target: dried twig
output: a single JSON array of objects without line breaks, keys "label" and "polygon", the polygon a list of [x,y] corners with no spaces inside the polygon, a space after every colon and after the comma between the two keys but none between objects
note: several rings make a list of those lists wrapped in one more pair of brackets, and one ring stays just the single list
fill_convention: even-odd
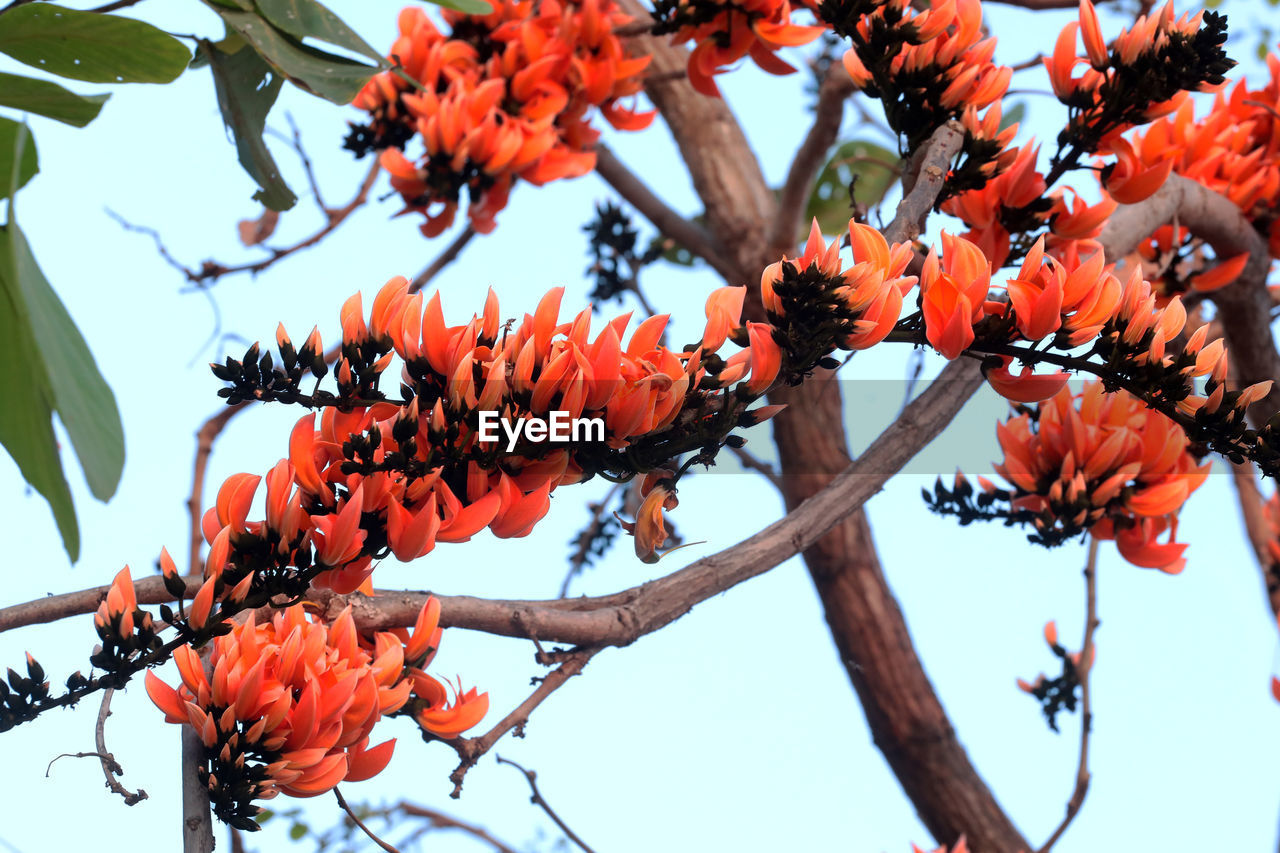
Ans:
[{"label": "dried twig", "polygon": [[731,447],[732,451],[744,467],[762,474],[775,488],[781,489],[782,485],[781,476],[775,468],[757,457],[743,447]]},{"label": "dried twig", "polygon": [[401,853],[398,849],[380,838],[368,828],[349,806],[338,788],[334,787],[333,791],[340,806],[357,827],[365,833],[375,844],[388,853]]},{"label": "dried twig", "polygon": [[[436,810],[406,802],[401,802],[389,811],[398,811],[407,816],[421,818],[427,821],[430,827],[445,829],[456,829],[492,846],[497,853],[518,853],[515,849],[494,836],[482,827],[462,821],[452,816]],[[413,839],[426,830],[420,830],[408,838]]]},{"label": "dried twig", "polygon": [[563,821],[542,796],[536,782],[536,772],[527,769],[516,762],[496,755],[497,763],[510,765],[522,773],[525,777],[531,789],[531,802],[539,806],[556,825],[574,843],[586,853],[595,853],[592,849]]},{"label": "dried twig", "polygon": [[609,517],[606,512],[619,490],[623,487],[624,483],[613,483],[603,497],[597,502],[588,503],[587,508],[592,514],[588,523],[580,532],[575,542],[575,549],[569,559],[569,570],[563,580],[557,597],[562,599],[566,597],[573,578],[581,574],[591,555],[591,547],[600,536]]},{"label": "dried twig", "polygon": [[112,792],[121,796],[127,806],[133,806],[149,797],[143,788],[133,793],[120,784],[116,777],[123,775],[123,769],[106,747],[105,738],[105,723],[110,714],[110,704],[115,691],[111,688],[105,689],[95,728],[95,739],[99,758],[106,780],[106,785]]},{"label": "dried twig", "polygon": [[1090,682],[1094,651],[1094,634],[1099,624],[1097,616],[1097,559],[1099,547],[1099,539],[1091,537],[1084,572],[1086,595],[1086,616],[1083,641],[1076,667],[1077,677],[1081,686],[1081,740],[1074,788],[1066,806],[1066,813],[1062,821],[1037,853],[1048,853],[1061,837],[1079,812],[1087,794],[1091,778],[1088,763],[1092,721]]},{"label": "dried twig", "polygon": [[472,738],[462,738],[445,742],[455,749],[461,759],[460,763],[449,777],[454,786],[451,796],[456,799],[460,796],[463,783],[468,770],[506,734],[514,729],[518,737],[522,735],[530,715],[544,700],[572,677],[580,673],[600,647],[579,649],[563,657],[563,662],[554,670],[540,679],[538,685],[528,698],[508,714],[483,736]]}]

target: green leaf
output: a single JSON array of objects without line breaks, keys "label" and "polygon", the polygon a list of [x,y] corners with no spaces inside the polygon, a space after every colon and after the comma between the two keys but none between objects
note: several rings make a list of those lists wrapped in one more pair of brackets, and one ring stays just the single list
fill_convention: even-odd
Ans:
[{"label": "green leaf", "polygon": [[850,186],[852,182],[854,199],[860,207],[869,208],[878,205],[900,174],[900,159],[896,153],[876,144],[860,140],[852,140],[839,145],[820,173],[806,206],[804,233],[808,233],[808,223],[816,217],[823,234],[836,234],[845,230],[852,213],[850,202]]},{"label": "green leaf", "polygon": [[240,163],[261,188],[253,197],[270,209],[281,211],[292,208],[297,199],[284,180],[263,138],[267,115],[274,103],[283,84],[283,78],[274,72],[256,52],[244,45],[230,52],[224,51],[224,45],[235,41],[229,39],[219,45],[201,40],[199,52],[208,58],[214,79],[218,102],[224,122],[233,134]]},{"label": "green leaf", "polygon": [[177,39],[146,23],[126,17],[73,10],[47,3],[31,3],[14,8],[0,16],[0,51],[21,62],[64,77],[91,82],[106,83],[128,82],[167,83],[179,76],[186,68],[191,55]]},{"label": "green leaf", "polygon": [[493,7],[483,0],[427,0],[435,5],[472,15],[487,15],[493,12]]},{"label": "green leaf", "polygon": [[999,131],[1002,131],[1012,126],[1013,124],[1022,122],[1026,112],[1026,104],[1022,101],[1018,101],[1012,105],[1009,109],[1003,112],[1001,120],[999,124]]},{"label": "green leaf", "polygon": [[72,92],[54,82],[0,72],[0,105],[25,112],[33,113],[77,127],[84,127],[96,118],[103,105],[110,96],[106,94],[83,96]]},{"label": "green leaf", "polygon": [[215,7],[228,26],[242,36],[274,69],[302,89],[337,104],[348,104],[366,83],[379,69],[322,51],[303,44],[288,34],[277,29],[259,15]]},{"label": "green leaf", "polygon": [[[37,149],[29,133],[24,125],[10,119],[0,118],[0,199],[7,198],[11,190],[15,191],[23,186],[39,171]],[[13,159],[17,147],[17,141],[20,134],[25,137],[22,149],[22,161],[14,180],[10,180],[15,171]]]},{"label": "green leaf", "polygon": [[52,428],[53,400],[42,360],[35,356],[36,346],[12,260],[11,235],[17,229],[13,197],[20,187],[20,163],[24,160],[30,137],[25,125],[19,125],[8,147],[9,171],[0,173],[4,193],[10,198],[7,224],[0,228],[0,358],[7,369],[0,371],[0,442],[13,458],[25,480],[48,500],[67,552],[74,562],[79,556],[79,533],[69,487],[64,477]]},{"label": "green leaf", "polygon": [[38,347],[26,356],[41,358],[51,389],[54,408],[67,432],[93,495],[101,501],[108,501],[115,492],[122,474],[125,452],[123,428],[114,395],[98,368],[92,354],[71,317],[40,269],[21,230],[11,221],[8,231],[6,267],[19,286],[26,309],[31,332]]},{"label": "green leaf", "polygon": [[257,7],[262,16],[279,30],[301,41],[311,37],[368,57],[383,67],[389,66],[383,55],[370,45],[335,14],[316,0],[257,0]]},{"label": "green leaf", "polygon": [[[17,287],[10,282],[11,270],[0,268],[0,356],[7,368],[0,373],[0,442],[12,457],[25,480],[48,501],[68,554],[74,562],[79,557],[79,533],[70,491],[62,469],[52,428],[52,402],[47,380],[39,360],[31,356],[36,346],[19,305],[14,298]],[[0,227],[0,245],[8,246],[11,226]]]}]

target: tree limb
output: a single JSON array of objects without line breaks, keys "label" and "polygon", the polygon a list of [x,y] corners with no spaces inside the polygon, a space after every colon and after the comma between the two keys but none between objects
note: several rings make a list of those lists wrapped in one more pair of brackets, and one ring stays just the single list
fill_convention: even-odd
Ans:
[{"label": "tree limb", "polygon": [[665,236],[709,264],[720,275],[727,280],[733,280],[734,271],[719,254],[707,233],[695,223],[684,218],[659,198],[603,144],[597,147],[597,173],[625,200],[639,211]]}]

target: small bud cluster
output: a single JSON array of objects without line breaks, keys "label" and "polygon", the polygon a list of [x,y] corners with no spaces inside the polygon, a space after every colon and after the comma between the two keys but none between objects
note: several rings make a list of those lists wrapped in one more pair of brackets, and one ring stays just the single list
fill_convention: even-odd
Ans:
[{"label": "small bud cluster", "polygon": [[[1044,626],[1044,637],[1051,651],[1062,663],[1062,673],[1050,679],[1041,673],[1032,683],[1017,678],[1017,687],[1035,698],[1041,705],[1047,723],[1054,732],[1058,731],[1057,716],[1064,711],[1075,713],[1079,702],[1078,693],[1081,683],[1081,652],[1068,652],[1058,641],[1056,624],[1051,620]],[[1090,654],[1089,666],[1092,665],[1094,655]],[[1090,650],[1096,653],[1096,646]]]}]

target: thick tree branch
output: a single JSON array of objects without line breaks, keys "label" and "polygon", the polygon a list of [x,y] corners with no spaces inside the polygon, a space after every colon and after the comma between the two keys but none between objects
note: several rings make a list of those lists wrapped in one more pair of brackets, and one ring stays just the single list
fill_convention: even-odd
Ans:
[{"label": "thick tree branch", "polygon": [[825,164],[829,150],[836,141],[842,121],[845,103],[855,90],[853,82],[841,63],[835,62],[821,82],[813,124],[794,157],[780,195],[777,214],[773,222],[769,238],[771,246],[780,252],[793,251],[797,236],[803,232],[805,226],[802,217],[815,180]]},{"label": "thick tree branch", "polygon": [[[653,55],[644,89],[667,122],[690,174],[695,191],[706,209],[707,227],[731,268],[725,280],[732,284],[751,284],[759,276],[761,249],[766,246],[766,227],[775,217],[776,203],[742,129],[724,100],[704,96],[695,91],[684,76],[689,52],[671,45],[668,38],[643,34],[635,37],[636,52]],[[639,0],[621,0],[622,10],[642,21],[651,14]]]},{"label": "thick tree branch", "polygon": [[199,735],[192,727],[184,725],[181,729],[181,780],[183,807],[183,853],[213,853],[215,845],[207,786],[200,782],[196,771],[204,762],[203,746]]}]

